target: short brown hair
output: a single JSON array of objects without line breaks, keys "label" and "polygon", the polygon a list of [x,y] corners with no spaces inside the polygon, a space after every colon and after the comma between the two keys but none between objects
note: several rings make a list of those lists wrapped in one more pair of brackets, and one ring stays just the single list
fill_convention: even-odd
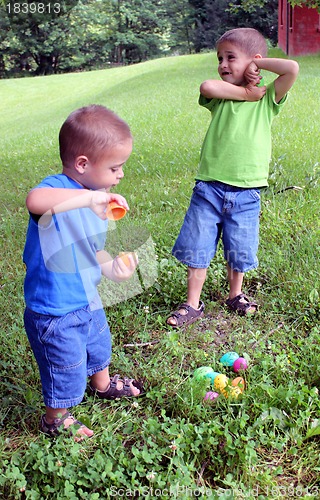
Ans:
[{"label": "short brown hair", "polygon": [[216,49],[222,43],[227,41],[233,44],[238,47],[243,51],[250,57],[252,57],[259,53],[262,57],[266,57],[268,50],[266,41],[264,37],[260,32],[255,29],[251,28],[236,28],[226,32],[217,40],[216,45]]},{"label": "short brown hair", "polygon": [[112,111],[101,105],[90,105],[78,109],[72,112],[65,121],[60,129],[59,138],[60,155],[62,163],[64,167],[71,167],[78,156],[85,155],[94,163],[105,153],[106,149],[110,149],[119,143],[124,141],[132,137],[128,124]]}]

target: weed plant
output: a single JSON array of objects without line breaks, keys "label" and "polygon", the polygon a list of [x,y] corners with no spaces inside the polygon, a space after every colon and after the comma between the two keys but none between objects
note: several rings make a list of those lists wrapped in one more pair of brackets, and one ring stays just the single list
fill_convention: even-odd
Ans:
[{"label": "weed plant", "polygon": [[[0,81],[1,95],[0,149],[2,184],[0,195],[0,295],[1,384],[0,445],[1,460],[0,491],[4,499],[98,499],[142,496],[146,498],[271,498],[319,498],[320,374],[319,281],[319,57],[298,58],[301,70],[288,102],[273,125],[273,149],[270,171],[270,185],[262,194],[259,268],[245,276],[245,289],[261,306],[259,314],[252,319],[231,315],[224,307],[227,290],[225,267],[221,247],[210,267],[202,298],[207,305],[204,320],[178,332],[166,326],[165,318],[186,297],[186,270],[171,257],[171,248],[181,226],[194,181],[201,144],[211,116],[197,105],[199,84],[206,78],[217,77],[214,53],[157,60],[129,67],[67,75]],[[158,275],[152,286],[126,301],[107,308],[114,346],[112,371],[144,379],[147,393],[143,399],[102,403],[88,396],[74,411],[75,415],[95,431],[94,438],[76,444],[71,437],[60,437],[53,442],[39,432],[39,420],[43,410],[38,370],[23,329],[23,277],[22,253],[28,217],[24,202],[27,192],[45,176],[61,170],[58,154],[58,131],[66,116],[77,107],[92,103],[104,104],[117,112],[130,124],[135,140],[134,151],[125,168],[125,176],[119,188],[131,207],[129,215],[119,223],[124,232],[136,226],[149,232],[155,245]],[[219,358],[230,349],[245,355],[251,360],[245,374],[245,393],[236,400],[220,396],[215,403],[203,404],[204,385],[195,383],[191,375],[197,367],[205,365],[232,376],[231,370],[220,367]],[[293,185],[303,189],[285,189]]]}]

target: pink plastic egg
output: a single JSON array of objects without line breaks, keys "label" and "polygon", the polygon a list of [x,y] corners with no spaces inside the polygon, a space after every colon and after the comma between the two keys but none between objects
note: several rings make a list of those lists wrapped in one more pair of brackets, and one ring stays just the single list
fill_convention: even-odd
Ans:
[{"label": "pink plastic egg", "polygon": [[233,370],[236,372],[243,370],[245,370],[248,366],[246,359],[242,357],[240,357],[236,359],[233,364]]},{"label": "pink plastic egg", "polygon": [[205,394],[204,399],[204,401],[212,401],[216,399],[219,395],[217,392],[209,391]]}]

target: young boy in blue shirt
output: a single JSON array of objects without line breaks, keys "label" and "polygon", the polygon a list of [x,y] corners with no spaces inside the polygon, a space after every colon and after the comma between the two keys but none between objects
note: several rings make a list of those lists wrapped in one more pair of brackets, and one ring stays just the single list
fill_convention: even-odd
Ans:
[{"label": "young boy in blue shirt", "polygon": [[112,258],[104,249],[107,226],[106,208],[112,200],[129,209],[125,197],[108,192],[123,179],[123,167],[132,152],[132,137],[128,124],[104,106],[92,105],[75,110],[62,125],[59,136],[60,154],[63,167],[62,173],[45,178],[41,183],[29,192],[26,203],[30,216],[23,258],[26,265],[26,274],[24,288],[26,307],[24,316],[25,328],[39,368],[46,413],[41,417],[40,429],[52,437],[67,429],[74,432],[76,441],[93,435],[93,431],[75,419],[67,409],[80,403],[84,396],[88,376],[90,392],[103,399],[138,396],[142,393],[142,384],[132,379],[121,379],[116,375],[110,379],[109,366],[111,355],[111,334],[97,289],[102,275],[117,282],[129,279],[136,269],[137,263],[134,254],[129,254],[127,263],[119,256]]},{"label": "young boy in blue shirt", "polygon": [[[242,292],[243,274],[259,265],[257,258],[260,204],[260,188],[266,187],[271,153],[271,127],[273,119],[281,110],[287,98],[287,93],[296,79],[299,69],[298,64],[294,60],[267,58],[267,47],[264,37],[253,28],[240,28],[227,31],[217,42],[218,72],[222,80],[206,80],[201,84],[199,103],[210,111],[212,117],[201,151],[199,168],[189,208],[172,252],[177,259],[188,266],[187,287],[187,301],[169,316],[166,323],[176,328],[193,322],[203,316],[204,305],[200,298],[208,267],[216,252],[218,241],[222,238],[229,282],[229,296],[226,302],[227,306],[241,315],[254,314],[259,307]],[[279,75],[269,86],[260,85],[260,70],[269,71]]]}]

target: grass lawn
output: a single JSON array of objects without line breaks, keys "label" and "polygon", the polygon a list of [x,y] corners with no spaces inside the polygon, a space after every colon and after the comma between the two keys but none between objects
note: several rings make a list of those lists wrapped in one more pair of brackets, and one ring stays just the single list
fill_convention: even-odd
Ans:
[{"label": "grass lawn", "polygon": [[[1,385],[0,442],[1,469],[0,492],[5,499],[98,499],[143,496],[147,498],[224,498],[320,498],[320,436],[319,219],[319,90],[320,86],[319,57],[299,57],[300,75],[281,114],[275,119],[273,127],[273,150],[270,168],[270,185],[262,194],[259,268],[245,276],[245,289],[261,306],[259,314],[252,319],[231,315],[224,306],[227,290],[225,267],[221,247],[211,264],[202,297],[207,306],[204,320],[178,332],[166,327],[165,320],[171,310],[186,298],[185,268],[174,260],[170,252],[188,206],[203,138],[209,124],[210,114],[198,106],[198,88],[203,80],[217,76],[215,55],[207,53],[156,60],[128,67],[82,73],[0,81],[0,136],[0,154],[2,181],[0,196],[0,298]],[[144,379],[147,392],[146,397],[135,401],[99,402],[88,396],[72,413],[96,431],[94,437],[84,443],[74,443],[72,438],[62,437],[53,442],[37,431],[43,408],[38,370],[23,329],[23,288],[24,268],[21,260],[28,218],[25,203],[26,193],[45,176],[61,170],[58,152],[58,131],[66,116],[77,107],[93,103],[102,104],[114,110],[130,124],[135,140],[133,153],[125,168],[125,174],[118,191],[126,197],[131,208],[129,214],[117,224],[118,233],[151,239],[156,257],[156,274],[142,293],[106,309],[113,337],[113,359],[111,371]],[[249,367],[244,373],[246,389],[239,399],[219,397],[217,402],[206,404],[202,401],[206,388],[191,378],[196,367],[209,366],[234,378],[231,369],[222,367],[218,360],[228,351],[236,351],[249,359]],[[273,75],[264,74],[267,84]],[[293,185],[303,189],[284,189]],[[281,56],[275,49],[270,55]]]}]

